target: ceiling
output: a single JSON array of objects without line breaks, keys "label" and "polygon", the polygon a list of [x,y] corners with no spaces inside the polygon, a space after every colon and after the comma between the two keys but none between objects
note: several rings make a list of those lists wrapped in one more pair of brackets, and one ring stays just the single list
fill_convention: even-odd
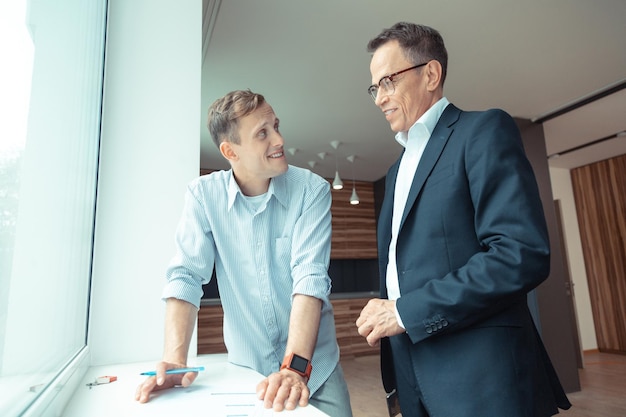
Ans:
[{"label": "ceiling", "polygon": [[[231,90],[248,88],[264,95],[280,119],[289,163],[307,168],[327,178],[332,178],[337,165],[343,179],[373,181],[382,178],[401,150],[387,122],[365,90],[371,83],[366,43],[382,30],[401,20],[429,25],[440,30],[450,55],[444,94],[451,102],[464,110],[479,110],[498,107],[517,117],[535,121],[545,119],[546,152],[551,167],[572,168],[626,153],[626,137],[617,134],[626,130],[626,21],[626,1],[622,0],[455,0],[432,1],[406,0],[319,0],[306,2],[289,0],[204,0],[202,90],[201,169],[229,168],[211,140],[205,125],[206,111],[212,102]],[[590,103],[553,118],[553,113],[585,100]],[[353,164],[346,158],[355,155]],[[338,141],[337,150],[330,144]],[[603,138],[609,139],[587,146]]]}]

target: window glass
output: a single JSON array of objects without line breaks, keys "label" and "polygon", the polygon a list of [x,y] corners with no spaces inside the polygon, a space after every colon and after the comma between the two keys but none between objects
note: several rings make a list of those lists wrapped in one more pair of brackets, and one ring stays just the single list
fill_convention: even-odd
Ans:
[{"label": "window glass", "polygon": [[106,0],[13,0],[0,2],[0,51],[3,61],[0,71],[0,266],[0,405],[0,416],[18,415],[50,387],[51,382],[86,346],[99,145],[106,14]]}]

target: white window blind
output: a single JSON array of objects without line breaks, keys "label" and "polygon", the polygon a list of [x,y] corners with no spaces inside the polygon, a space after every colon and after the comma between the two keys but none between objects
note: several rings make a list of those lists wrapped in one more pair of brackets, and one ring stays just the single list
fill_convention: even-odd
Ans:
[{"label": "white window blind", "polygon": [[0,390],[0,416],[21,415],[43,396],[59,389],[52,383],[86,347],[99,146],[107,0],[13,0],[0,4],[0,44],[3,61],[0,77],[0,112],[3,118],[0,128]]}]

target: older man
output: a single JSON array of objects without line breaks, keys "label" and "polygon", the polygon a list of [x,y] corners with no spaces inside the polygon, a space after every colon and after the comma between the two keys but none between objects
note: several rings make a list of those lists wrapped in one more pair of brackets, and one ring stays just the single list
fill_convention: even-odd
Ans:
[{"label": "older man", "polygon": [[448,417],[543,417],[558,413],[558,407],[566,409],[570,406],[534,325],[527,304],[527,293],[547,278],[549,270],[549,245],[545,221],[534,174],[524,152],[519,132],[513,119],[501,110],[466,112],[449,103],[442,92],[447,70],[447,53],[441,35],[431,27],[401,22],[386,30],[369,42],[368,49],[373,53],[370,65],[372,81],[369,92],[405,150],[387,174],[385,193],[378,224],[378,246],[381,281],[381,298],[370,300],[357,321],[358,331],[373,346],[383,339],[382,354],[383,378],[397,389],[403,417],[443,416]]}]

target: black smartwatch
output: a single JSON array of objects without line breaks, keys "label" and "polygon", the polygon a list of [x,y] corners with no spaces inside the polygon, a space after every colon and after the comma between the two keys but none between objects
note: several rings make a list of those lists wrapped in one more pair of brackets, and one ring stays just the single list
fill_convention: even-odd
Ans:
[{"label": "black smartwatch", "polygon": [[285,356],[285,357],[281,366],[280,369],[288,369],[304,377],[308,380],[310,377],[312,369],[311,361],[294,353]]}]

